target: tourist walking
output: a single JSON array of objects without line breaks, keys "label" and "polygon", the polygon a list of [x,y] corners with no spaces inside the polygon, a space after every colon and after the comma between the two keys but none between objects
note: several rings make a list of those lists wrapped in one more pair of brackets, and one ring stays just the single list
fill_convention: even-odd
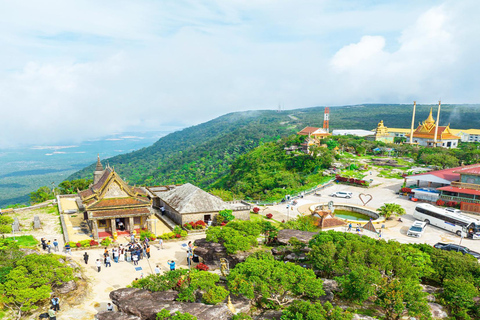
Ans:
[{"label": "tourist walking", "polygon": [[119,254],[118,249],[113,249],[113,252],[114,262],[117,263],[119,262]]},{"label": "tourist walking", "polygon": [[104,257],[104,264],[106,264],[106,258],[109,257],[109,253],[107,248],[106,247],[103,255]]},{"label": "tourist walking", "polygon": [[170,270],[171,271],[175,270],[175,262],[172,260],[168,261],[167,262],[168,266],[169,264]]},{"label": "tourist walking", "polygon": [[132,260],[134,264],[134,265],[138,265],[138,256],[137,254],[133,254],[132,256]]},{"label": "tourist walking", "polygon": [[154,270],[156,274],[160,274],[161,271],[158,265],[157,264]]},{"label": "tourist walking", "polygon": [[51,299],[52,309],[53,307],[55,311],[59,311],[60,309],[59,302],[59,298],[55,296]]},{"label": "tourist walking", "polygon": [[187,264],[189,268],[190,268],[192,261],[192,257],[193,255],[191,251],[188,251],[187,254]]},{"label": "tourist walking", "polygon": [[53,243],[55,252],[58,252],[59,250],[59,246],[58,248],[59,243],[58,243],[57,239],[54,239]]},{"label": "tourist walking", "polygon": [[89,256],[87,252],[85,252],[83,256],[83,257],[85,264],[89,264],[88,263]]},{"label": "tourist walking", "polygon": [[352,224],[350,223],[349,222],[348,229],[347,231],[351,231],[352,229]]},{"label": "tourist walking", "polygon": [[96,262],[96,264],[98,272],[102,271],[101,270],[101,266],[102,266],[100,259],[97,259]]},{"label": "tourist walking", "polygon": [[147,245],[145,251],[146,251],[146,255],[149,260],[150,258],[150,246]]},{"label": "tourist walking", "polygon": [[46,239],[45,238],[41,238],[41,245],[43,250],[46,250]]},{"label": "tourist walking", "polygon": [[161,238],[159,238],[159,246],[162,250],[163,248],[163,239]]},{"label": "tourist walking", "polygon": [[65,252],[71,255],[71,248],[69,243],[68,242],[65,246]]},{"label": "tourist walking", "polygon": [[188,244],[188,250],[189,252],[193,252],[193,245],[191,241],[189,241]]},{"label": "tourist walking", "polygon": [[105,267],[111,267],[111,259],[109,255],[107,255],[105,259]]},{"label": "tourist walking", "polygon": [[48,253],[51,253],[51,250],[52,246],[50,240],[48,240],[47,245]]}]

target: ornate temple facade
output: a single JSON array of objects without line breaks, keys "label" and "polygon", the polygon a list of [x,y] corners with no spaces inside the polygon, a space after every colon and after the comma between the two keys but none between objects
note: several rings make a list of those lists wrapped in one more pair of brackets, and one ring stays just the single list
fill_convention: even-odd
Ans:
[{"label": "ornate temple facade", "polygon": [[80,208],[84,213],[84,217],[95,239],[113,235],[116,231],[123,231],[130,234],[133,230],[143,229],[148,227],[147,220],[151,213],[151,206],[152,202],[147,191],[142,188],[134,187],[130,186],[119,177],[115,170],[109,167],[103,168],[99,158],[98,157],[96,168],[94,174],[94,182],[88,189],[77,192],[81,202]]},{"label": "ornate temple facade", "polygon": [[433,147],[456,148],[458,145],[458,141],[460,137],[454,135],[449,127],[449,125],[445,126],[437,126],[435,121],[432,115],[432,108],[428,117],[424,122],[419,125],[413,133],[413,143],[423,146],[429,147]]}]

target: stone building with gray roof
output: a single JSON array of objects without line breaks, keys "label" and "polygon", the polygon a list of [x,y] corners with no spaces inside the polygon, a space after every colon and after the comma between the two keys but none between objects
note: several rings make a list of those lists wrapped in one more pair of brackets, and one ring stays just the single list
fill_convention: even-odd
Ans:
[{"label": "stone building with gray roof", "polygon": [[182,225],[189,222],[195,222],[199,220],[205,221],[214,220],[219,211],[226,209],[233,210],[233,215],[238,219],[245,220],[249,220],[249,214],[251,209],[251,205],[242,201],[236,201],[226,202],[215,196],[189,183],[178,186],[174,185],[147,188],[151,195],[153,195],[153,200],[152,207],[156,209],[157,214],[161,214],[160,208],[163,206],[165,209],[165,215],[176,223]]}]

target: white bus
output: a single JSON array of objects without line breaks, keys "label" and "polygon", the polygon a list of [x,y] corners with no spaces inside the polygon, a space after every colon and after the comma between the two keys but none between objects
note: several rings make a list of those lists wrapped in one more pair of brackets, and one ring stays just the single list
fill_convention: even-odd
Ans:
[{"label": "white bus", "polygon": [[444,229],[457,234],[458,236],[462,236],[462,231],[467,233],[466,236],[473,239],[480,239],[480,221],[478,220],[462,214],[457,210],[448,210],[428,204],[418,204],[415,209],[413,215],[414,218],[425,222],[428,224]]}]

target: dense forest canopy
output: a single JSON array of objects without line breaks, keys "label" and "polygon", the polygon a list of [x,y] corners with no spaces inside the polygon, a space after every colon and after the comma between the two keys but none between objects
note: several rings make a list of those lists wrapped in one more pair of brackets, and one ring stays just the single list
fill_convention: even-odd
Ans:
[{"label": "dense forest canopy", "polygon": [[[203,188],[207,188],[212,184],[226,175],[237,158],[265,142],[276,141],[280,138],[294,134],[306,126],[322,126],[324,107],[278,111],[252,111],[231,113],[212,120],[168,135],[163,137],[150,147],[108,159],[108,163],[130,183],[142,185],[161,185],[175,183],[191,182]],[[370,130],[376,127],[379,121],[384,120],[386,127],[409,128],[411,124],[411,115],[413,107],[409,105],[372,104],[367,105],[336,107],[330,108],[330,129],[365,129]],[[480,105],[442,105],[440,123],[444,125],[450,123],[452,128],[461,129],[480,128]],[[92,165],[72,175],[68,179],[91,178],[96,164]],[[427,119],[431,106],[417,105],[416,123]],[[107,163],[104,158],[103,163]]]}]

